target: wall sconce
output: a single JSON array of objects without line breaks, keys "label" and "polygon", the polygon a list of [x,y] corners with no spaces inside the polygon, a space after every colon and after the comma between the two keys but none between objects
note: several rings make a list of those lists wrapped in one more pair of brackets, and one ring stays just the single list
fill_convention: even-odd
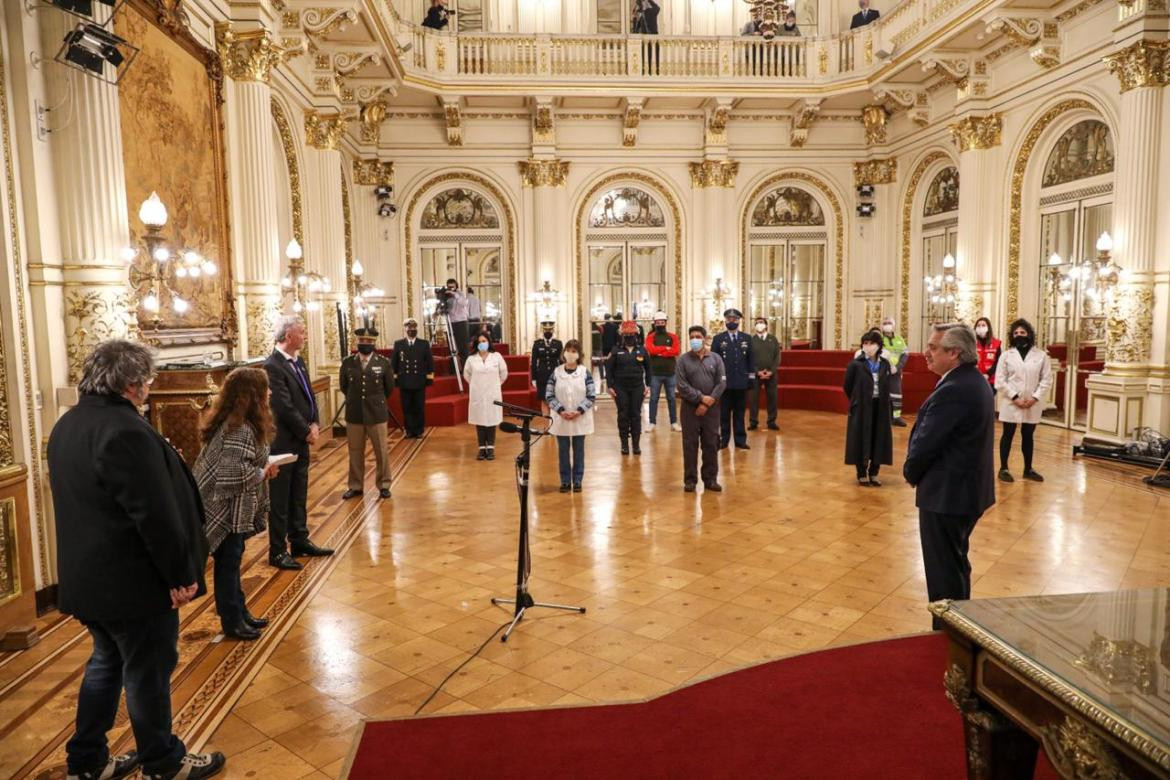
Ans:
[{"label": "wall sconce", "polygon": [[315,272],[306,270],[300,243],[294,237],[287,246],[285,254],[288,261],[288,270],[281,283],[282,287],[292,300],[291,310],[297,314],[307,311],[313,312],[320,310],[320,301],[311,299],[310,295],[320,296],[331,291],[331,283],[327,278]]},{"label": "wall sconce", "polygon": [[[128,278],[139,307],[151,314],[152,327],[157,330],[161,324],[160,312],[166,304],[177,315],[183,315],[190,310],[190,301],[181,295],[176,286],[188,280],[197,279],[201,276],[214,276],[218,271],[218,265],[191,249],[172,251],[162,233],[169,216],[166,207],[156,193],[152,192],[149,198],[141,204],[138,215],[145,228],[142,240],[143,247],[128,246],[122,252],[123,259],[128,265]],[[135,263],[143,248],[149,261],[142,264]]]},{"label": "wall sconce", "polygon": [[948,252],[943,259],[943,273],[925,277],[926,292],[930,302],[934,306],[941,307],[941,321],[951,321],[955,315],[955,304],[957,300],[959,289],[959,279],[956,272],[956,259]]},{"label": "wall sconce", "polygon": [[540,287],[530,296],[530,300],[536,304],[537,322],[556,321],[558,291],[551,287],[551,280],[545,279]]},{"label": "wall sconce", "polygon": [[354,308],[354,316],[362,318],[365,327],[370,327],[370,319],[374,314],[377,308],[368,304],[366,299],[370,297],[384,297],[385,293],[381,288],[363,280],[364,268],[359,260],[355,259],[351,268],[350,291]]},{"label": "wall sconce", "polygon": [[711,318],[708,324],[709,333],[719,332],[723,327],[724,323],[722,313],[730,302],[732,288],[719,277],[706,292],[706,296],[711,300]]},{"label": "wall sconce", "polygon": [[1112,239],[1107,231],[1101,234],[1096,243],[1097,257],[1093,259],[1085,259],[1066,268],[1059,268],[1065,264],[1058,254],[1050,255],[1049,266],[1054,274],[1053,285],[1060,290],[1062,299],[1066,301],[1071,300],[1073,283],[1077,280],[1083,284],[1086,297],[1098,301],[1102,301],[1109,297],[1119,282],[1124,270],[1114,262],[1111,256],[1113,245]]}]

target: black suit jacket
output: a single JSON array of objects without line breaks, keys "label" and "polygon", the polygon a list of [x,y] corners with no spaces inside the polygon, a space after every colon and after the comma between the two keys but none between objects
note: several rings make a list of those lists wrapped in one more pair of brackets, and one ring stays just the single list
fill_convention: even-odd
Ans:
[{"label": "black suit jacket", "polygon": [[48,442],[48,461],[56,524],[60,611],[83,620],[141,619],[171,610],[170,589],[198,584],[197,595],[205,595],[204,571],[209,547],[203,531],[204,512],[198,488],[180,454],[140,415],[132,403],[119,396],[82,394],[77,406],[67,411],[55,425]]},{"label": "black suit jacket", "polygon": [[916,504],[920,509],[943,514],[978,516],[995,503],[994,442],[994,394],[987,381],[974,364],[964,364],[953,369],[937,386],[920,408],[911,435],[903,471],[905,479],[917,488]]},{"label": "black suit jacket", "polygon": [[435,368],[433,353],[428,341],[416,338],[412,346],[407,338],[395,340],[391,360],[395,383],[402,389],[421,389],[433,384]]},{"label": "black suit jacket", "polygon": [[[272,395],[270,403],[276,426],[276,434],[271,446],[271,453],[300,453],[305,447],[311,424],[319,422],[318,411],[315,400],[307,396],[288,359],[278,350],[274,350],[265,362],[264,367],[268,375]],[[297,362],[308,383],[307,370],[303,360],[298,355]]]},{"label": "black suit jacket", "polygon": [[866,26],[880,18],[880,12],[871,8],[865,16],[860,12],[856,13],[852,18],[850,29],[854,29]]}]

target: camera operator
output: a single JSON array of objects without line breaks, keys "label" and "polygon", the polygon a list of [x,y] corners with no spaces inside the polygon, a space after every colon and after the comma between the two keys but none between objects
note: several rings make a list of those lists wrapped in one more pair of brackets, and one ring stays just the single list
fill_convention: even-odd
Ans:
[{"label": "camera operator", "polygon": [[469,325],[469,303],[467,295],[459,290],[457,280],[452,278],[447,280],[445,289],[439,290],[437,296],[440,303],[439,311],[446,314],[451,326],[456,349],[458,353],[461,366],[467,358],[471,336]]},{"label": "camera operator", "polygon": [[449,24],[449,16],[455,14],[455,10],[448,10],[442,0],[431,0],[431,5],[421,26],[437,30],[443,30],[447,28]]}]

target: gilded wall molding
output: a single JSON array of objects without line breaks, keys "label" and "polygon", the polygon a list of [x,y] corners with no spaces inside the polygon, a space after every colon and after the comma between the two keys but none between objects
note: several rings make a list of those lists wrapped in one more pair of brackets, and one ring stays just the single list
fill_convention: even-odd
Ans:
[{"label": "gilded wall molding", "polygon": [[622,143],[624,147],[633,147],[636,145],[638,130],[642,114],[642,101],[628,98],[622,119],[623,139]]},{"label": "gilded wall molding", "polygon": [[358,12],[351,8],[308,8],[300,11],[297,21],[302,25],[305,32],[314,36],[324,37],[336,31],[340,31],[358,22]]},{"label": "gilded wall molding", "polygon": [[277,296],[264,294],[246,293],[244,302],[249,353],[248,357],[264,357],[272,351],[275,330],[280,313],[280,302]]},{"label": "gilded wall molding", "polygon": [[522,179],[523,186],[527,188],[548,187],[564,187],[570,162],[555,159],[545,160],[530,159],[525,161],[518,161],[517,165]]},{"label": "gilded wall molding", "polygon": [[447,142],[449,146],[463,146],[463,131],[461,109],[458,101],[453,102],[444,102],[443,111],[447,134]]},{"label": "gilded wall molding", "polygon": [[1009,236],[1007,265],[1008,283],[1006,313],[1005,321],[1010,322],[1019,316],[1019,301],[1022,201],[1023,186],[1028,164],[1036,144],[1043,133],[1053,121],[1063,114],[1075,110],[1090,110],[1096,113],[1096,108],[1084,99],[1070,99],[1056,104],[1039,117],[1026,134],[1013,165],[1010,181],[1009,208]]},{"label": "gilded wall molding", "polygon": [[689,165],[692,187],[697,189],[712,187],[734,188],[740,163],[737,161],[704,160],[700,162],[691,162]]},{"label": "gilded wall molding", "polygon": [[794,111],[791,122],[790,139],[790,145],[795,148],[801,148],[806,143],[811,126],[818,116],[823,99],[805,99]]},{"label": "gilded wall molding", "polygon": [[381,138],[381,128],[389,114],[387,102],[381,98],[362,104],[359,110],[360,136],[363,143],[378,144]]},{"label": "gilded wall molding", "polygon": [[242,32],[233,31],[230,22],[218,22],[215,26],[216,46],[224,73],[234,81],[250,81],[268,83],[273,69],[287,60],[304,52],[304,48],[288,47],[274,39],[268,31],[262,29]]},{"label": "gilded wall molding", "polygon": [[1107,359],[1110,364],[1126,363],[1139,364],[1148,362],[1150,358],[1153,326],[1154,291],[1152,285],[1132,282],[1120,284],[1115,290],[1113,304],[1109,312],[1107,324]]},{"label": "gilded wall molding", "polygon": [[875,159],[853,163],[854,185],[873,184],[884,184],[895,183],[897,176],[897,158],[892,157],[884,159]]},{"label": "gilded wall molding", "polygon": [[999,146],[1002,141],[1002,115],[997,112],[983,116],[969,116],[948,125],[949,130],[956,145],[961,153],[973,150],[984,150]]},{"label": "gilded wall molding", "polygon": [[[341,191],[345,255],[344,260],[346,284],[345,307],[348,319],[350,334],[356,327],[356,310],[354,302],[355,288],[355,282],[352,271],[354,259],[354,248],[350,190],[345,176],[344,162],[341,163]],[[339,350],[334,350],[338,352],[338,363],[342,359]],[[347,333],[347,341],[353,342],[349,338]],[[336,324],[336,317],[331,318]]]},{"label": "gilded wall molding", "polygon": [[778,173],[768,178],[755,188],[745,202],[740,223],[740,280],[748,280],[748,254],[747,245],[751,214],[754,205],[763,194],[779,183],[793,180],[806,182],[816,187],[828,202],[834,215],[834,272],[835,276],[834,283],[835,296],[834,305],[834,342],[837,348],[844,348],[843,335],[844,248],[844,214],[842,206],[836,195],[826,181],[814,175],[798,171]]},{"label": "gilded wall molding", "polygon": [[271,103],[271,111],[280,139],[285,159],[290,186],[290,194],[292,210],[292,228],[294,236],[300,244],[304,245],[303,212],[299,166],[297,159],[295,141],[291,127],[285,114],[279,103],[274,100]]},{"label": "gilded wall molding", "polygon": [[912,233],[914,213],[913,206],[917,189],[927,170],[941,160],[950,161],[950,157],[942,151],[933,151],[925,156],[914,169],[907,184],[907,188],[903,198],[901,220],[900,309],[899,325],[902,337],[909,340],[912,242]]},{"label": "gilded wall molding", "polygon": [[1170,40],[1140,40],[1126,48],[1105,57],[1104,61],[1107,67],[1118,79],[1122,93],[1140,87],[1163,87],[1170,83]]},{"label": "gilded wall molding", "polygon": [[887,142],[887,123],[889,115],[883,106],[876,104],[871,104],[862,108],[861,120],[865,130],[866,145],[879,145]]},{"label": "gilded wall molding", "polygon": [[[500,189],[490,180],[478,174],[464,171],[452,171],[428,179],[413,194],[405,210],[404,235],[405,251],[407,316],[421,317],[421,312],[415,310],[414,298],[415,290],[414,279],[416,259],[414,255],[415,241],[415,223],[414,214],[423,195],[434,190],[439,185],[449,182],[465,182],[485,191],[493,198],[504,216],[505,232],[504,250],[507,255],[507,287],[513,320],[511,327],[518,327],[520,320],[520,304],[517,295],[518,260],[515,247],[516,221],[510,204]],[[509,335],[505,329],[505,339]]]},{"label": "gilded wall molding", "polygon": [[344,132],[346,123],[351,117],[345,114],[325,114],[307,109],[304,122],[306,143],[310,147],[321,150],[338,150],[340,146],[340,140]]},{"label": "gilded wall molding", "polygon": [[392,161],[386,161],[372,158],[368,159],[354,158],[353,163],[353,177],[355,185],[366,186],[377,186],[391,183],[394,175],[394,165]]}]

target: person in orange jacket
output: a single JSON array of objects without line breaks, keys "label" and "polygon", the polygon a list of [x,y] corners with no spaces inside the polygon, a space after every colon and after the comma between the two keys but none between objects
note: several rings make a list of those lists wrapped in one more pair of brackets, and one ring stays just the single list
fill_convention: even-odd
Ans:
[{"label": "person in orange jacket", "polygon": [[676,385],[675,380],[676,360],[681,352],[681,343],[677,335],[667,331],[667,316],[665,312],[659,311],[654,314],[652,331],[645,338],[645,348],[650,356],[650,390],[648,431],[655,429],[659,398],[662,388],[666,389],[667,406],[672,430],[679,433],[682,429],[678,421],[675,398]]}]

